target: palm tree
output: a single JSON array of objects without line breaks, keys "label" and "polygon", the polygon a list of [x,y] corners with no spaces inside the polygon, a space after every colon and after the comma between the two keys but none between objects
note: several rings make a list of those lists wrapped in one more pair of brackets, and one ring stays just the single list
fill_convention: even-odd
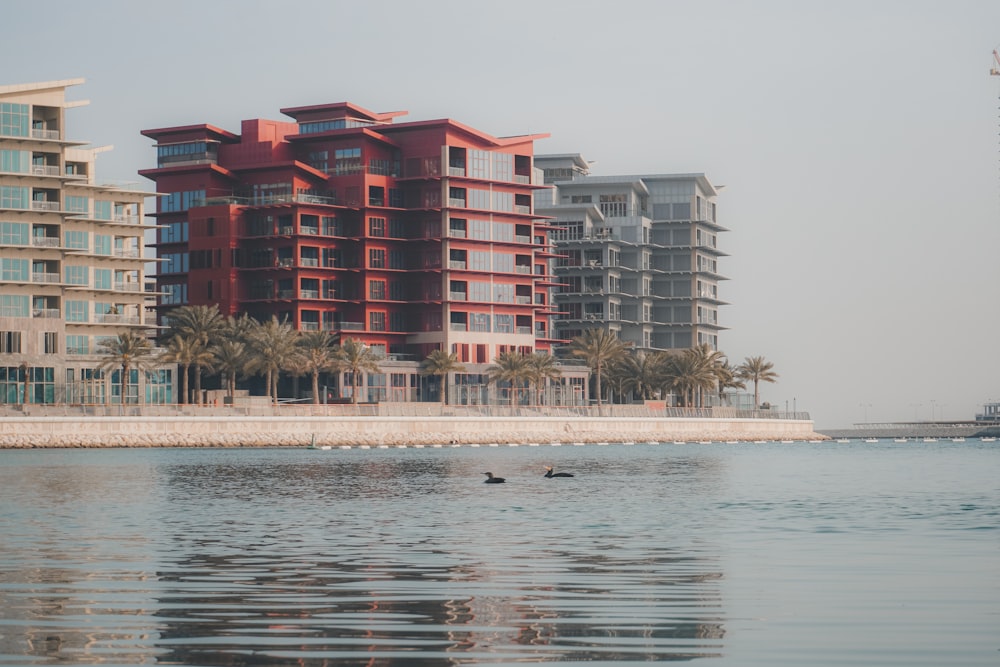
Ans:
[{"label": "palm tree", "polygon": [[702,343],[685,352],[694,356],[700,366],[707,372],[706,377],[701,380],[695,392],[697,400],[695,402],[699,408],[703,405],[702,397],[704,391],[716,389],[719,371],[725,360],[724,354],[720,351],[714,349],[707,343]]},{"label": "palm tree", "polygon": [[746,385],[744,381],[739,377],[737,368],[732,366],[727,358],[723,360],[723,363],[716,367],[716,371],[717,385],[720,402],[724,399],[724,394],[725,390],[730,388],[737,389],[744,389]]},{"label": "palm tree", "polygon": [[[153,353],[153,347],[148,338],[131,330],[127,330],[114,337],[103,339],[98,346],[98,353],[104,356],[98,367],[102,370],[121,368],[121,405],[125,404],[127,400],[127,384],[131,369],[135,368],[142,371],[152,370],[153,366],[151,360]],[[141,404],[142,400],[141,393],[137,398]]]},{"label": "palm tree", "polygon": [[488,381],[496,384],[507,381],[511,386],[511,407],[515,402],[515,393],[522,383],[528,383],[531,372],[528,359],[523,353],[516,351],[500,353],[494,360],[494,364],[487,368]]},{"label": "palm tree", "polygon": [[655,399],[660,393],[664,373],[665,353],[660,352],[649,354],[638,352],[626,355],[609,369],[611,374],[619,378],[623,390],[631,392],[643,400]]},{"label": "palm tree", "polygon": [[671,355],[667,375],[669,379],[670,387],[678,393],[683,407],[691,407],[696,406],[696,397],[702,390],[711,389],[715,386],[716,378],[713,368],[696,348],[690,348]]},{"label": "palm tree", "polygon": [[450,373],[464,371],[465,367],[459,362],[455,353],[448,353],[440,349],[435,349],[421,362],[420,371],[421,376],[436,376],[440,378],[441,386],[441,406],[448,405],[448,377]]},{"label": "palm tree", "polygon": [[336,350],[334,356],[334,368],[340,371],[348,371],[352,373],[352,404],[356,404],[361,385],[360,381],[362,372],[380,372],[378,358],[371,348],[358,339],[348,337]]},{"label": "palm tree", "polygon": [[233,338],[222,339],[213,349],[214,359],[214,367],[225,376],[227,395],[231,404],[235,391],[237,378],[243,375],[248,365],[247,345],[244,341]]},{"label": "palm tree", "polygon": [[[227,321],[219,311],[216,304],[210,306],[200,305],[178,306],[167,313],[168,335],[174,337],[179,335],[191,339],[205,350],[209,350],[211,346],[224,331]],[[189,365],[195,369],[194,387],[195,399],[196,404],[201,404],[201,390],[202,370],[210,368],[211,359],[203,357]]]},{"label": "palm tree", "polygon": [[159,355],[158,361],[162,363],[170,363],[177,364],[180,368],[179,403],[183,404],[188,402],[187,381],[191,366],[197,364],[207,365],[212,363],[214,357],[210,351],[203,347],[197,339],[178,334],[173,336],[167,341],[164,352]]},{"label": "palm tree", "polygon": [[737,374],[740,379],[752,381],[754,385],[754,409],[758,408],[760,404],[759,387],[759,382],[767,382],[774,383],[779,375],[773,371],[773,363],[765,360],[764,356],[757,356],[753,357],[747,357],[742,364],[737,367]]},{"label": "palm tree", "polygon": [[335,360],[335,349],[332,338],[328,332],[316,330],[302,333],[299,337],[297,343],[300,351],[296,371],[310,375],[312,390],[313,404],[320,404],[319,385],[319,373],[333,369]]},{"label": "palm tree", "polygon": [[291,369],[297,361],[298,350],[296,344],[298,333],[287,321],[279,322],[276,316],[272,316],[270,320],[262,323],[256,323],[249,332],[248,344],[250,349],[250,359],[248,370],[265,373],[267,392],[276,405],[278,398],[277,388],[281,370]]},{"label": "palm tree", "polygon": [[602,372],[610,364],[621,359],[627,352],[627,345],[620,340],[616,335],[602,328],[591,328],[585,330],[571,341],[569,348],[571,354],[584,359],[595,375],[595,390],[598,408],[602,405]]},{"label": "palm tree", "polygon": [[550,354],[541,352],[537,352],[527,357],[527,381],[535,385],[535,404],[537,405],[541,403],[542,390],[546,381],[558,378],[562,375],[562,371],[558,366],[555,358]]}]

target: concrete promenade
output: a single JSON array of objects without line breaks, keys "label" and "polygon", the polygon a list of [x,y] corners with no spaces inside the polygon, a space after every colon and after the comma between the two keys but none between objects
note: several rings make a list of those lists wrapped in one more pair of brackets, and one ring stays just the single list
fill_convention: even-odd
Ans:
[{"label": "concrete promenade", "polygon": [[495,415],[489,416],[325,416],[299,415],[291,416],[214,414],[206,416],[175,415],[171,416],[0,416],[0,448],[75,447],[261,447],[284,446],[402,446],[448,444],[497,444],[634,442],[798,440],[825,439],[814,432],[811,419],[714,418],[708,417],[623,417]]}]

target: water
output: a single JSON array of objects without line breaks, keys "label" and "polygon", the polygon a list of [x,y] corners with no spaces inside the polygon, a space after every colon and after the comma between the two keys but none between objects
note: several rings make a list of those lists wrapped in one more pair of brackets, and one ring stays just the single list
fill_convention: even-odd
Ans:
[{"label": "water", "polygon": [[[696,661],[704,665],[1000,665],[1000,447],[971,441],[963,443],[645,445],[318,450],[197,449],[0,451],[0,665],[91,664],[260,665],[423,665]],[[545,465],[577,474],[572,479],[543,479]],[[485,485],[485,470],[507,478],[506,485]]]}]

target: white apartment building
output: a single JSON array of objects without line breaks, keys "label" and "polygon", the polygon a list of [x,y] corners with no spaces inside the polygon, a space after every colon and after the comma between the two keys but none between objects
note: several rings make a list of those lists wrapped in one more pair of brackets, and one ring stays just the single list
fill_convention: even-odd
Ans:
[{"label": "white apartment building", "polygon": [[[99,184],[95,172],[96,155],[110,148],[87,147],[87,143],[68,139],[66,111],[88,102],[66,100],[66,88],[83,83],[83,78],[38,83],[0,86],[0,404],[79,403],[122,403],[119,371],[101,373],[98,346],[103,337],[113,337],[125,330],[150,331],[152,320],[147,324],[144,264],[144,200],[147,194],[137,189]],[[127,383],[125,403],[171,403],[171,371],[166,369],[147,374],[134,369]]]},{"label": "white apartment building", "polygon": [[556,338],[571,339],[585,329],[600,326],[612,331],[641,351],[689,348],[704,343],[718,350],[718,335],[722,329],[717,311],[726,303],[719,298],[719,283],[726,279],[719,271],[718,260],[726,255],[718,248],[718,235],[727,230],[717,222],[716,189],[703,174],[679,174],[590,176],[589,163],[577,154],[535,155],[535,166],[543,171],[546,183],[554,189],[536,194],[535,213],[552,217],[551,225],[563,228],[550,234],[558,254],[553,271],[563,286],[555,289],[554,300],[560,314],[554,324]]}]

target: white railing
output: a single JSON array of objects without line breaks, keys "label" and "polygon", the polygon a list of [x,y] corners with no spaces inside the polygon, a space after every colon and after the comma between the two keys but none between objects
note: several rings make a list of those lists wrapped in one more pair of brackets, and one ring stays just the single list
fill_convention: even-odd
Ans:
[{"label": "white railing", "polygon": [[138,224],[139,220],[139,216],[135,215],[115,215],[112,219],[113,222],[119,223],[134,224]]},{"label": "white railing", "polygon": [[113,252],[113,256],[125,258],[140,258],[140,252],[138,249],[134,249],[116,248]]},{"label": "white railing", "polygon": [[61,313],[59,309],[46,309],[33,309],[32,314],[32,318],[44,318],[57,319],[61,317]]},{"label": "white railing", "polygon": [[59,273],[52,273],[32,272],[32,283],[57,284],[61,282],[61,278]]},{"label": "white railing", "polygon": [[131,282],[115,282],[114,287],[115,291],[134,292],[139,292],[143,291],[141,283]]},{"label": "white railing", "polygon": [[32,138],[38,139],[55,140],[60,140],[60,133],[58,130],[36,129],[32,129],[31,134]]},{"label": "white railing", "polygon": [[33,175],[52,176],[56,176],[60,175],[60,170],[58,166],[42,165],[32,165],[31,172]]},{"label": "white railing", "polygon": [[31,245],[37,247],[43,247],[58,248],[60,245],[60,239],[57,237],[32,237]]},{"label": "white railing", "polygon": [[31,210],[55,211],[59,211],[59,202],[40,201],[34,200],[31,203]]}]

